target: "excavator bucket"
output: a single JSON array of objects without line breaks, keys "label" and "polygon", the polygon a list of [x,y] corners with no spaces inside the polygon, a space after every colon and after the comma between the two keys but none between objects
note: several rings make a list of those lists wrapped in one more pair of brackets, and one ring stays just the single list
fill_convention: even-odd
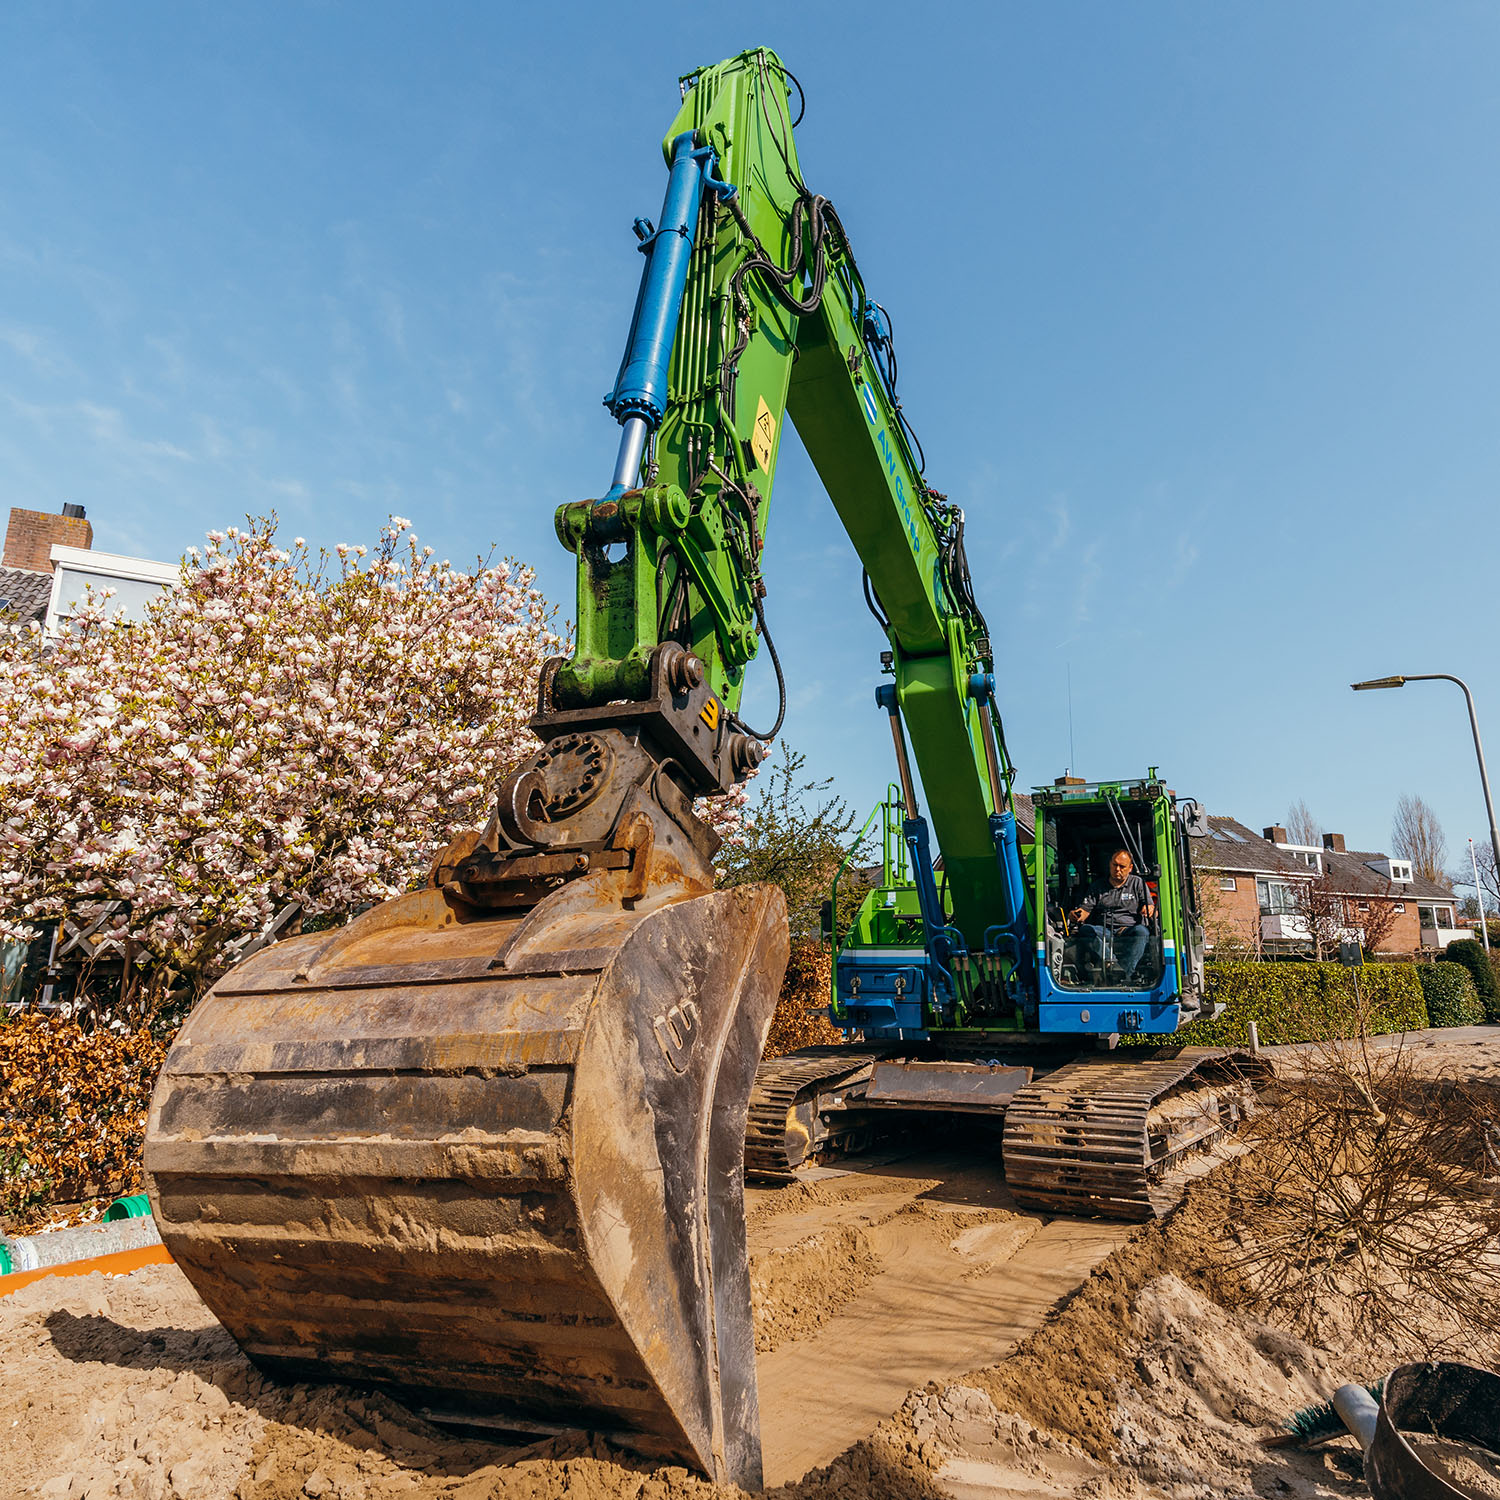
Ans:
[{"label": "excavator bucket", "polygon": [[[149,1115],[145,1162],[154,1211],[169,1252],[248,1355],[267,1372],[293,1379],[342,1380],[382,1388],[424,1411],[537,1431],[582,1427],[752,1489],[760,1485],[760,1445],[743,1210],[743,1148],[748,1098],[788,954],[784,904],[775,887],[712,891],[673,820],[636,799],[593,855],[489,853],[468,835],[468,901],[446,867],[430,889],[376,907],[338,931],[284,940],[233,969],[195,1009],[167,1058]],[[571,745],[567,776],[575,804],[595,747]],[[531,781],[520,786],[535,810],[562,795]],[[563,882],[545,860],[589,866],[594,870]],[[507,880],[482,887],[485,857]]]}]

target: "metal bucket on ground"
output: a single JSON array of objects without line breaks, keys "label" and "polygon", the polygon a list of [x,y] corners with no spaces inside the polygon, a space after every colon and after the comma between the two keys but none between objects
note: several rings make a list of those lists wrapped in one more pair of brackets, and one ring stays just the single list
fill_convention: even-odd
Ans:
[{"label": "metal bucket on ground", "polygon": [[[286,1378],[356,1381],[448,1415],[500,1416],[527,1430],[586,1427],[753,1489],[760,1483],[760,1447],[743,1209],[743,1147],[748,1097],[788,955],[784,902],[773,886],[712,892],[712,866],[689,846],[687,815],[666,794],[645,796],[653,766],[620,737],[613,745],[630,793],[585,854],[497,852],[495,827],[455,842],[434,873],[434,888],[374,908],[339,931],[293,938],[261,951],[225,977],[194,1011],[167,1057],[151,1106],[144,1154],[148,1185],[163,1241],[208,1305],[258,1366]],[[541,807],[534,768],[509,786]],[[563,882],[550,873],[558,862],[583,869]]]}]

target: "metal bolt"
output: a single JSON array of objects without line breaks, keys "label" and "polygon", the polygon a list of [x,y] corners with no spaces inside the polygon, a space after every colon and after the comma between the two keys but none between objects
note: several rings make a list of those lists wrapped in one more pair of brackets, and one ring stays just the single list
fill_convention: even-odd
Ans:
[{"label": "metal bolt", "polygon": [[669,686],[674,693],[690,692],[702,685],[705,675],[703,663],[695,654],[684,651],[680,654],[674,654],[667,663],[667,674]]}]

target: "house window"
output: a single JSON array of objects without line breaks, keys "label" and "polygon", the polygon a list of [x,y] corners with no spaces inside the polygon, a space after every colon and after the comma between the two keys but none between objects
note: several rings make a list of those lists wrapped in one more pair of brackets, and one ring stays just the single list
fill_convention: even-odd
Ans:
[{"label": "house window", "polygon": [[1294,887],[1289,883],[1258,878],[1256,883],[1259,908],[1262,915],[1285,915],[1297,913],[1298,907]]},{"label": "house window", "polygon": [[1454,928],[1454,917],[1452,908],[1441,907],[1436,909],[1437,922],[1438,928],[1449,929]]},{"label": "house window", "polygon": [[96,596],[107,589],[115,591],[108,605],[108,614],[136,621],[143,618],[149,601],[181,582],[180,566],[57,545],[49,552],[53,570],[53,587],[46,618],[46,631],[53,635],[63,628],[91,589]]},{"label": "house window", "polygon": [[1418,913],[1419,925],[1424,928],[1435,928],[1437,924],[1434,915],[1434,907],[1419,905],[1417,909]]},{"label": "house window", "polygon": [[1393,911],[1397,914],[1404,914],[1406,910],[1406,903],[1398,901],[1392,904]]},{"label": "house window", "polygon": [[1306,866],[1315,873],[1321,873],[1321,856],[1317,851],[1304,849],[1287,849],[1286,851],[1292,859]]},{"label": "house window", "polygon": [[1363,913],[1368,913],[1370,909],[1370,904],[1367,902],[1357,902],[1356,904],[1358,912]]},{"label": "house window", "polygon": [[1218,886],[1221,891],[1234,891],[1237,887],[1235,877],[1229,876],[1220,876],[1218,880]]}]

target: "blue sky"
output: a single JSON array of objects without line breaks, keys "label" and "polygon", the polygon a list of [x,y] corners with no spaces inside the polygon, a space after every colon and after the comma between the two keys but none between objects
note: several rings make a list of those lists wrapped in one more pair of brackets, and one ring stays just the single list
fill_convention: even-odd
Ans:
[{"label": "blue sky", "polygon": [[[7,506],[87,505],[98,548],[172,558],[211,528],[272,508],[313,543],[370,539],[390,511],[455,560],[495,546],[535,564],[548,593],[571,614],[572,564],[551,533],[554,506],[606,486],[617,432],[599,402],[615,371],[639,272],[629,224],[661,203],[660,137],[676,108],[678,73],[759,42],[778,47],[807,89],[803,174],[838,205],[871,290],[895,315],[906,408],[923,436],[932,481],[968,509],[970,559],[1001,655],[1001,703],[1023,781],[1133,774],[1155,762],[1177,788],[1259,827],[1300,797],[1353,847],[1385,847],[1396,796],[1418,791],[1437,807],[1456,857],[1484,821],[1460,694],[1443,683],[1354,696],[1350,680],[1401,671],[1452,671],[1469,678],[1500,756],[1495,566],[1500,529],[1500,11],[1491,5],[1276,4],[700,5],[364,4],[265,7],[10,4],[0,20],[0,461]],[[881,641],[860,600],[857,565],[802,453],[787,443],[771,527],[769,617],[792,679],[786,737],[861,807],[889,778],[888,735],[871,699]],[[775,711],[768,664],[744,705],[752,721]]]}]

